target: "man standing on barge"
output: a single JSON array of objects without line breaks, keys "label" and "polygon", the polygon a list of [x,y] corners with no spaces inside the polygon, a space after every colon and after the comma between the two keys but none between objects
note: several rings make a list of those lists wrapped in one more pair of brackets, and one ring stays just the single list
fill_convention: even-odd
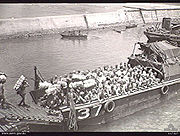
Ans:
[{"label": "man standing on barge", "polygon": [[[18,106],[24,106],[30,107],[26,104],[25,103],[25,98],[26,92],[25,91],[26,87],[29,87],[29,85],[26,79],[22,82],[22,83],[20,87],[19,88],[18,92],[16,93],[20,95],[22,99],[20,103],[19,102]],[[22,105],[22,104],[23,104],[24,105]]]},{"label": "man standing on barge", "polygon": [[2,109],[6,108],[4,106],[5,102],[4,89],[4,84],[6,81],[6,77],[7,77],[4,73],[0,73],[0,98]]}]

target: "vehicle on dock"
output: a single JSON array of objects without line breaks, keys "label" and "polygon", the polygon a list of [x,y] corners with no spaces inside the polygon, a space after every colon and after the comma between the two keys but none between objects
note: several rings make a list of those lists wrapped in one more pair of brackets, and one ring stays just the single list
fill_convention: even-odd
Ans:
[{"label": "vehicle on dock", "polygon": [[63,40],[65,38],[70,39],[87,39],[88,33],[86,32],[81,32],[80,30],[78,31],[66,31],[61,34]]},{"label": "vehicle on dock", "polygon": [[[135,44],[134,48],[133,53],[129,58],[128,64],[133,68],[137,66],[140,66],[147,70],[151,70],[156,73],[156,78],[158,78],[159,82],[154,83],[147,86],[135,88],[131,88],[131,90],[128,90],[130,93],[116,95],[112,95],[103,99],[99,100],[97,99],[90,101],[82,103],[78,103],[72,102],[62,105],[58,107],[61,111],[63,115],[65,122],[70,122],[76,126],[72,126],[69,128],[75,127],[77,131],[77,125],[80,131],[84,127],[107,123],[129,115],[146,108],[148,108],[178,95],[180,90],[180,58],[179,54],[180,52],[180,48],[171,45],[163,40],[163,42],[149,43],[139,43]],[[41,99],[47,92],[43,89],[39,88],[40,81],[40,77],[37,73],[37,69],[35,69],[35,90],[30,92],[31,95],[35,103],[41,103]],[[88,93],[94,87],[93,85],[78,91],[84,91],[86,88]],[[88,80],[81,76],[79,82],[83,84]],[[71,92],[70,88],[64,90],[66,93]],[[64,80],[67,81],[66,87],[70,85],[67,80]],[[50,101],[51,104],[53,97]],[[50,127],[56,127],[52,126],[49,124]],[[69,99],[72,101],[74,99]],[[140,48],[136,47],[139,46]]]}]

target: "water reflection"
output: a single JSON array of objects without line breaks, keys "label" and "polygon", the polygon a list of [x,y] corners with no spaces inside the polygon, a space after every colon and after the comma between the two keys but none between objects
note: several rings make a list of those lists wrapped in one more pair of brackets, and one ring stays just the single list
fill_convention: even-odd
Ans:
[{"label": "water reflection", "polygon": [[78,46],[79,45],[83,44],[84,43],[82,42],[87,40],[87,38],[62,38],[63,41],[68,41],[70,44]]}]

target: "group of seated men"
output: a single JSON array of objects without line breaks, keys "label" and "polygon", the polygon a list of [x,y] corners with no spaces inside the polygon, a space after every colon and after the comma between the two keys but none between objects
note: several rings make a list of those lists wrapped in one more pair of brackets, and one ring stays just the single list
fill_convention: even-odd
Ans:
[{"label": "group of seated men", "polygon": [[[115,96],[129,95],[133,93],[134,92],[142,90],[158,83],[161,82],[159,78],[157,78],[157,73],[152,70],[153,69],[148,69],[139,65],[132,68],[130,64],[124,63],[120,63],[119,65],[99,67],[99,68],[92,71],[88,70],[89,71],[75,71],[63,77],[59,77],[55,76],[55,78],[50,82],[55,85],[59,82],[64,83],[66,84],[62,84],[59,88],[54,91],[47,93],[42,97],[40,98],[41,102],[41,105],[50,109],[59,108],[57,107],[69,105],[68,104],[68,88],[73,93],[73,97],[75,104],[90,103],[93,101],[97,101],[101,102],[105,99]],[[73,74],[74,74],[86,77],[86,80],[91,79],[95,80],[96,84],[95,85],[88,88],[84,87],[81,85],[74,87],[70,86],[71,83],[75,83],[77,82],[73,80]]]}]

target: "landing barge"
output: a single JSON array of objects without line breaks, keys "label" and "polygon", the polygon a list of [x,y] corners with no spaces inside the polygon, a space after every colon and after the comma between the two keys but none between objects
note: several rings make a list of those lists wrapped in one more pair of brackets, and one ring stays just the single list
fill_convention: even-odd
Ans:
[{"label": "landing barge", "polygon": [[[163,42],[149,43],[139,43],[135,44],[134,48],[133,53],[128,59],[129,59],[128,63],[133,67],[140,65],[148,69],[153,69],[157,74],[157,76],[160,80],[160,82],[155,84],[148,87],[142,87],[134,90],[137,90],[129,94],[126,94],[118,96],[114,95],[105,99],[101,101],[96,100],[89,103],[77,104],[74,105],[75,118],[74,118],[77,122],[78,127],[80,131],[85,126],[98,125],[110,122],[129,115],[141,110],[147,108],[151,107],[159,103],[166,101],[171,98],[179,95],[180,91],[180,58],[179,54],[180,52],[180,48],[171,45],[164,41]],[[39,102],[40,97],[41,97],[46,93],[43,91],[38,89],[38,82],[35,82],[35,90],[30,93],[35,103]],[[62,112],[65,122],[69,122],[69,112],[73,110],[67,105],[65,106],[61,106],[60,108]],[[55,127],[49,124],[49,129]],[[38,78],[37,73],[35,73],[35,77]],[[137,51],[139,53],[134,53]],[[59,129],[58,131],[63,131]]]}]

